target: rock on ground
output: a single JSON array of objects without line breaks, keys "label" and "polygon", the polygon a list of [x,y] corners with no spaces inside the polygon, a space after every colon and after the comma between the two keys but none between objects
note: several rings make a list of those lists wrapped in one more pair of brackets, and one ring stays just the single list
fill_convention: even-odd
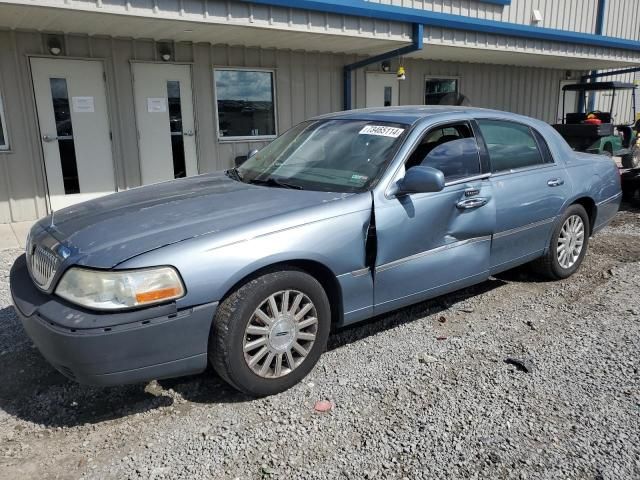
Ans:
[{"label": "rock on ground", "polygon": [[[278,396],[255,400],[234,392],[211,372],[193,377],[106,389],[76,385],[52,370],[25,336],[10,305],[7,275],[17,251],[0,252],[0,478],[213,479],[451,478],[640,479],[640,216],[638,211],[622,210],[612,225],[592,239],[591,249],[579,273],[566,281],[543,282],[523,268],[503,274],[484,284],[396,312],[334,334],[316,369],[299,385]],[[526,373],[504,359],[525,359],[536,366]],[[330,412],[316,412],[313,406],[321,399],[333,403]]]}]

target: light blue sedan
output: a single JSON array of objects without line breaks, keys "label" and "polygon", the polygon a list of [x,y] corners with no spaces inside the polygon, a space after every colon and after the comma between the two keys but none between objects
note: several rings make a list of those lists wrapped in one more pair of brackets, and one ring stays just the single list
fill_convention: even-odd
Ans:
[{"label": "light blue sedan", "polygon": [[31,230],[26,253],[16,261],[11,273],[11,293],[25,329],[45,357],[62,373],[80,382],[109,385],[199,373],[210,363],[231,386],[253,395],[277,394],[300,381],[314,366],[325,347],[331,327],[340,327],[486,280],[491,275],[531,261],[547,277],[561,280],[577,271],[586,253],[589,237],[614,218],[621,196],[619,171],[609,158],[573,152],[555,130],[541,121],[503,112],[462,107],[403,107],[342,112],[315,118],[297,125],[235,169],[138,188],[67,208],[39,221]]}]

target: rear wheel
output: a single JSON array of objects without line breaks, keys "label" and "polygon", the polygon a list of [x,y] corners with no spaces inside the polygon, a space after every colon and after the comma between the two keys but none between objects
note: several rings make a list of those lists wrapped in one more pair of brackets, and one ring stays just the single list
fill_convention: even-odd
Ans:
[{"label": "rear wheel", "polygon": [[626,155],[622,156],[621,160],[623,168],[636,168],[640,167],[640,148],[636,148],[634,147],[633,151]]},{"label": "rear wheel", "polygon": [[268,273],[246,283],[222,302],[216,315],[209,343],[209,359],[217,373],[230,384],[242,392],[256,396],[264,396],[279,393],[293,386],[308,374],[317,362],[326,345],[331,322],[330,305],[326,294],[320,283],[313,277],[299,270],[292,269]]},{"label": "rear wheel", "polygon": [[539,273],[551,279],[562,279],[571,276],[580,266],[587,251],[590,227],[588,215],[582,205],[574,204],[567,209],[554,230],[546,255],[533,264]]}]

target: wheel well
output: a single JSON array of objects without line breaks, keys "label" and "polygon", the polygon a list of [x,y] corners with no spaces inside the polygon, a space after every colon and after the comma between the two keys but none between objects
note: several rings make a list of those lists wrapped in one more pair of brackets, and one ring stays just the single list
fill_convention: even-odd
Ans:
[{"label": "wheel well", "polygon": [[589,197],[581,197],[573,202],[573,204],[578,204],[582,206],[586,211],[589,218],[589,235],[593,234],[593,227],[595,222],[597,210],[596,204],[595,204],[594,200]]},{"label": "wheel well", "polygon": [[605,143],[603,147],[603,151],[609,152],[609,153],[613,154],[613,147],[611,143],[607,142],[608,143]]},{"label": "wheel well", "polygon": [[268,273],[289,268],[295,268],[301,270],[316,279],[322,286],[327,294],[331,308],[332,324],[337,324],[341,323],[343,318],[342,297],[342,292],[338,280],[331,270],[320,262],[309,260],[287,260],[287,261],[271,264],[261,268],[244,277],[233,285],[224,295],[221,300],[222,301],[243,285],[253,279]]}]

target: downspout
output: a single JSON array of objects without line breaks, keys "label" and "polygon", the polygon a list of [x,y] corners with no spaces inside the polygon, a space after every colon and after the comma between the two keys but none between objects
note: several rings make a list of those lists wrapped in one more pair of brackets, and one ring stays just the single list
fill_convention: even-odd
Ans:
[{"label": "downspout", "polygon": [[[595,30],[595,35],[603,35],[604,27],[604,23],[606,11],[606,0],[598,0],[596,21]],[[591,92],[589,98],[588,107],[588,111],[593,111],[595,107],[595,92]],[[590,72],[589,78],[589,82],[592,83],[595,79],[598,74],[598,70],[594,70]],[[582,106],[580,106],[579,110],[582,111]],[[581,103],[583,100],[581,97]]]},{"label": "downspout", "polygon": [[343,83],[344,87],[343,98],[343,109],[348,110],[352,109],[352,72],[357,69],[364,67],[368,65],[380,62],[411,53],[423,49],[423,45],[424,25],[420,24],[413,24],[413,40],[412,44],[395,50],[372,57],[347,65],[343,66]]}]

